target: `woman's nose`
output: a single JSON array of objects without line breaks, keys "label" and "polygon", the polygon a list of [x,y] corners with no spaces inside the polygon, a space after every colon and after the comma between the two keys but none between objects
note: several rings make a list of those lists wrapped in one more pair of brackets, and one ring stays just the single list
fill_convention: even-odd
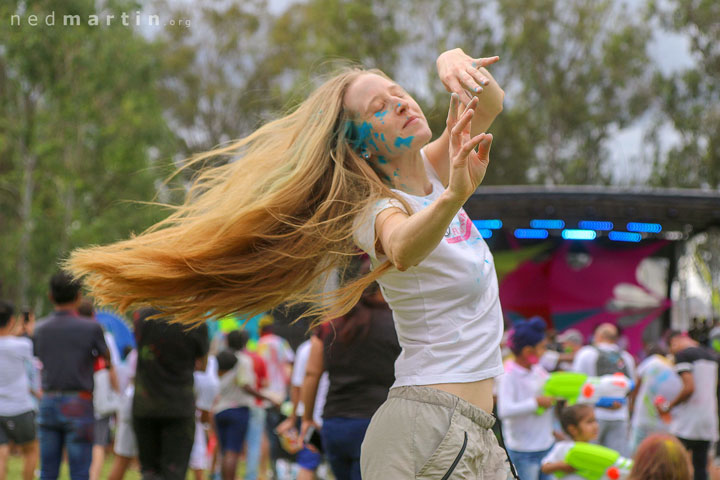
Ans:
[{"label": "woman's nose", "polygon": [[407,110],[407,106],[405,102],[398,100],[396,104],[396,111],[398,114],[402,114],[403,113]]}]

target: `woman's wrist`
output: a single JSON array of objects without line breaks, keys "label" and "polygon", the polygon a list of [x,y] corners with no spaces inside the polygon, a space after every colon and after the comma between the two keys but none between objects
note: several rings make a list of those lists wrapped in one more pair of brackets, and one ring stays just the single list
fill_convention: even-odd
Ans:
[{"label": "woman's wrist", "polygon": [[442,193],[439,199],[444,205],[447,205],[447,208],[456,212],[463,206],[469,197],[462,194],[457,193],[453,191],[449,185]]}]

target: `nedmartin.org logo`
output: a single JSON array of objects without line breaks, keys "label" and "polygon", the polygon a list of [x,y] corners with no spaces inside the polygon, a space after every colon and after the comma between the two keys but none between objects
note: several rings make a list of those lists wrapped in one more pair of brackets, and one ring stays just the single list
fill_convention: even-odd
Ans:
[{"label": "nedmartin.org logo", "polygon": [[144,27],[145,26],[173,26],[190,27],[190,19],[170,19],[163,21],[159,15],[155,14],[143,14],[138,11],[130,14],[126,12],[118,14],[92,14],[84,16],[76,14],[66,14],[60,15],[53,11],[45,15],[29,14],[31,15],[15,14],[10,16],[10,27],[62,26],[66,27],[81,26],[110,26],[115,25]]}]

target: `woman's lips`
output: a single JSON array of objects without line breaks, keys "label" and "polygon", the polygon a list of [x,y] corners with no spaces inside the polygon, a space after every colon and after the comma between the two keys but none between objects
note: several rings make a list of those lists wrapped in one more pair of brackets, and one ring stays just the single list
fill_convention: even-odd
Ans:
[{"label": "woman's lips", "polygon": [[405,128],[418,119],[420,117],[414,116],[410,116],[403,126],[403,128]]}]

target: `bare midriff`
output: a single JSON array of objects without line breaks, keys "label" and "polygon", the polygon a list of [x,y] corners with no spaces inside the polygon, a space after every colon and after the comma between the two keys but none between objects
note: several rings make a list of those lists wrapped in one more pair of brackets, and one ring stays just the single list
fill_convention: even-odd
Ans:
[{"label": "bare midriff", "polygon": [[488,413],[492,414],[493,406],[493,378],[490,378],[474,382],[464,383],[447,383],[426,385],[426,386],[450,393],[465,400],[475,406],[483,410]]}]

